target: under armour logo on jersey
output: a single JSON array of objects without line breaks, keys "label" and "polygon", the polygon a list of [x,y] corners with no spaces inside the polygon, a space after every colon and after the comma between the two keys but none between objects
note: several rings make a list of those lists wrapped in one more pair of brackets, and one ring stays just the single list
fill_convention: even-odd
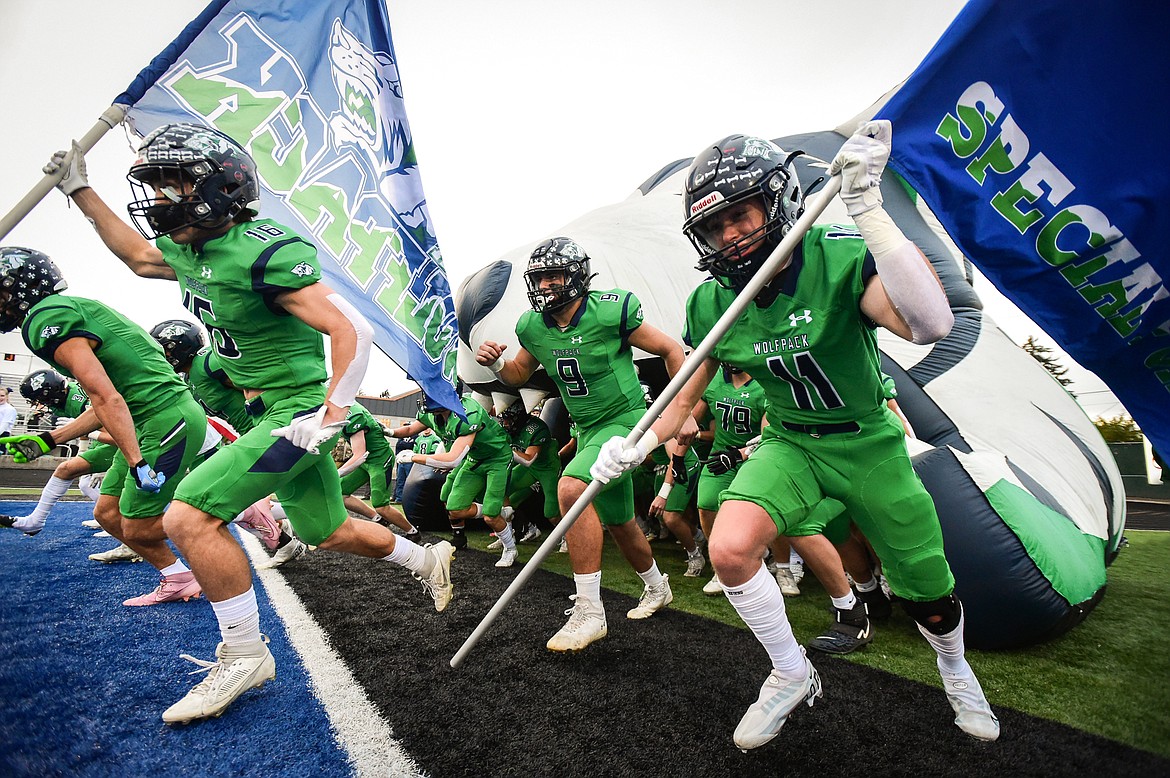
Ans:
[{"label": "under armour logo on jersey", "polygon": [[48,338],[54,336],[60,332],[61,328],[57,326],[47,326],[41,330],[40,336],[43,338]]},{"label": "under armour logo on jersey", "polygon": [[742,398],[740,399],[745,399],[750,398],[750,393],[748,392],[742,392],[740,396]]},{"label": "under armour logo on jersey", "polygon": [[200,274],[202,278],[211,278],[212,274],[212,268],[205,266],[200,269]]},{"label": "under armour logo on jersey", "polygon": [[306,262],[300,262],[291,269],[291,272],[295,275],[302,277],[310,276],[315,272],[313,266]]},{"label": "under armour logo on jersey", "polygon": [[811,309],[804,309],[803,314],[799,315],[795,314],[789,314],[790,324],[793,327],[798,326],[798,322],[802,322],[812,324]]},{"label": "under armour logo on jersey", "polygon": [[569,339],[572,344],[579,344],[583,343],[583,336],[574,336]]}]

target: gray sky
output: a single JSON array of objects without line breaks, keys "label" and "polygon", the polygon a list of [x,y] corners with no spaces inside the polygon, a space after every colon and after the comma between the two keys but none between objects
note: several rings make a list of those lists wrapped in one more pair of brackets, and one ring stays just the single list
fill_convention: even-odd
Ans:
[{"label": "gray sky", "polygon": [[[453,286],[509,249],[533,242],[589,210],[623,199],[663,164],[691,155],[714,139],[737,131],[771,137],[831,128],[858,113],[911,73],[962,6],[960,0],[770,0],[667,0],[568,2],[556,0],[389,0],[389,11],[404,94],[429,207]],[[204,8],[203,0],[170,0],[150,4],[148,14],[108,0],[6,0],[0,32],[0,97],[9,108],[0,146],[0,211],[7,211],[39,178],[44,159],[86,130],[138,72]],[[109,255],[75,209],[55,192],[3,242],[38,247],[58,260],[76,294],[103,299],[145,326],[183,313],[174,284],[138,279]],[[131,195],[124,175],[134,156],[121,128],[111,131],[88,157],[92,183],[118,213]],[[1042,332],[983,283],[977,288],[998,324],[1017,342]],[[1090,417],[1122,410],[1098,379],[1067,359]],[[411,388],[395,365],[378,354],[362,387],[371,392]]]}]

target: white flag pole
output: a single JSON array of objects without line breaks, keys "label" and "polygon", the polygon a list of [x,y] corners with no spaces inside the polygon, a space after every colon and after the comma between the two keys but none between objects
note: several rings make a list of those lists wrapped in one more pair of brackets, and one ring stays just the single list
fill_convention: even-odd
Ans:
[{"label": "white flag pole", "polygon": [[[684,364],[626,438],[626,447],[633,447],[694,374],[716,345],[776,273],[840,190],[841,176],[832,176],[815,199],[807,203],[805,211],[765,262],[704,339],[687,358]],[[586,489],[452,658],[449,665],[456,670],[461,666],[467,655],[499,615],[531,577],[602,487],[600,482],[592,481]]]},{"label": "white flag pole", "polygon": [[[64,176],[67,171],[63,170],[58,174],[46,174],[0,221],[0,242],[9,234],[56,185]],[[88,152],[108,131],[122,122],[127,112],[127,105],[113,104],[99,118],[97,122],[77,141],[83,153]]]}]

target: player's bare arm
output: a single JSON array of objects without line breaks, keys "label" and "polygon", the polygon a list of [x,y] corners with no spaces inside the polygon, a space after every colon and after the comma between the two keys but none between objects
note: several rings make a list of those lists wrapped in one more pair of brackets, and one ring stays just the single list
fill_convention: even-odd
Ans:
[{"label": "player's bare arm", "polygon": [[136,230],[111,210],[108,206],[92,188],[86,187],[75,191],[71,197],[80,210],[92,223],[99,236],[110,251],[127,265],[130,270],[140,277],[157,279],[176,280],[177,276],[172,268],[163,261],[162,253]]},{"label": "player's bare arm", "polygon": [[[133,420],[123,397],[117,392],[104,368],[93,351],[97,343],[87,338],[68,338],[58,346],[53,356],[54,360],[75,377],[89,396],[91,408],[100,422],[100,426],[110,435],[129,463],[137,463],[143,459],[138,443]],[[70,433],[67,427],[59,431],[62,435]]]},{"label": "player's bare arm", "polygon": [[325,401],[327,409],[322,423],[331,424],[344,420],[357,392],[358,386],[365,375],[373,333],[369,323],[351,305],[324,283],[320,282],[278,294],[275,301],[289,313],[330,338],[331,366],[331,378]]},{"label": "player's bare arm", "polygon": [[476,358],[478,363],[490,368],[501,380],[511,386],[520,386],[526,383],[539,365],[536,359],[524,348],[520,347],[512,358],[508,359],[503,356],[504,352],[507,348],[507,344],[500,344],[493,341],[486,341],[477,349]]}]

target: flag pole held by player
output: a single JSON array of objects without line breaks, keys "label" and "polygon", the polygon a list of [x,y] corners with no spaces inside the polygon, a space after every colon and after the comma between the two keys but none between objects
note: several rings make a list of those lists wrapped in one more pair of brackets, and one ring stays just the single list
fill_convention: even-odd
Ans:
[{"label": "flag pole held by player", "polygon": [[[815,199],[808,201],[805,211],[747,285],[702,341],[688,357],[681,368],[625,439],[627,448],[635,445],[692,376],[718,343],[784,263],[842,187],[840,176],[832,176]],[[593,480],[466,640],[450,661],[451,668],[458,669],[479,640],[554,549],[602,487],[600,482]]]}]

